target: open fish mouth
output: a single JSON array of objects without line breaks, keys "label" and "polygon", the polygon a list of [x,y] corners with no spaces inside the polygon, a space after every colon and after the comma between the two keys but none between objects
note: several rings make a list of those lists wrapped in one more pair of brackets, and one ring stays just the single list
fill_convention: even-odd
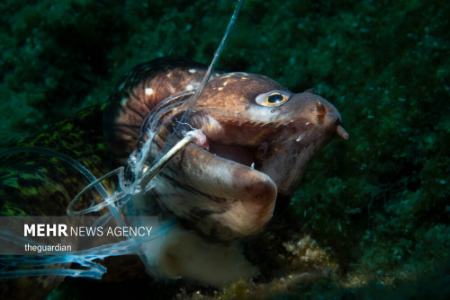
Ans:
[{"label": "open fish mouth", "polygon": [[[264,156],[267,151],[267,147],[268,143],[264,142],[259,145],[247,146],[249,145],[227,144],[222,143],[209,139],[208,136],[206,141],[199,145],[200,146],[208,151],[212,154],[216,155],[224,159],[232,161],[246,166],[255,170],[260,170],[263,163],[261,156]],[[299,144],[304,143],[310,133],[307,131],[299,131],[291,139],[295,138],[295,142]],[[335,131],[338,136],[344,140],[348,140],[349,135],[342,125],[338,124]]]},{"label": "open fish mouth", "polygon": [[[277,188],[278,193],[288,195],[292,193],[298,186],[307,164],[315,154],[330,140],[336,135],[345,140],[349,139],[349,135],[340,122],[340,118],[336,118],[336,122],[326,128],[318,126],[313,126],[299,127],[298,124],[289,124],[279,127],[276,132],[269,135],[255,143],[251,144],[238,144],[243,139],[236,136],[236,143],[225,144],[220,139],[208,137],[208,132],[203,132],[206,136],[206,140],[202,145],[198,145],[204,151],[208,153],[210,158],[209,163],[220,162],[216,165],[222,168],[237,169],[241,169],[235,174],[242,174],[243,170],[246,169],[246,174],[253,173],[254,175],[263,177],[265,181],[269,179]],[[252,133],[242,129],[241,135],[252,139]],[[240,180],[238,177],[234,180]]]},{"label": "open fish mouth", "polygon": [[260,165],[260,161],[257,160],[257,152],[259,147],[255,147],[235,145],[227,145],[211,141],[209,141],[209,152],[225,159],[230,160],[257,170]]}]

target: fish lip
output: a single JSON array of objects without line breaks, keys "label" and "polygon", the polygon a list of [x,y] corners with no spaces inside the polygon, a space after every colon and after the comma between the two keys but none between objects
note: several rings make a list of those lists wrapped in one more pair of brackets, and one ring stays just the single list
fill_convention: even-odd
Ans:
[{"label": "fish lip", "polygon": [[[256,168],[252,168],[251,166],[229,159],[223,157],[218,155],[211,152],[206,148],[193,143],[191,143],[187,146],[186,151],[193,151],[188,148],[192,147],[191,149],[195,148],[196,151],[205,153],[206,154],[212,156],[216,159],[222,161],[222,163],[218,163],[219,167],[226,168],[229,170],[236,170],[237,168],[242,171],[245,171],[249,173],[253,174],[252,177],[257,178],[263,178],[275,186],[278,193],[278,185],[274,179],[267,173],[261,170]],[[235,178],[236,182],[237,181],[245,180],[245,178]],[[224,166],[223,162],[226,162],[226,166]]]}]

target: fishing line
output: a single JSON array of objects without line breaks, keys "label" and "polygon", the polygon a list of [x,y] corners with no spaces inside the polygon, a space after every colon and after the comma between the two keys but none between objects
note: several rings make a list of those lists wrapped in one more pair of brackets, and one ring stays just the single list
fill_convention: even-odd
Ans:
[{"label": "fishing line", "polygon": [[[46,276],[80,277],[100,280],[107,271],[107,268],[97,262],[108,257],[137,254],[143,244],[166,235],[172,228],[176,224],[172,221],[167,221],[159,226],[156,232],[152,236],[136,238],[118,242],[103,245],[84,250],[77,251],[58,255],[37,256],[23,255],[0,256],[0,278],[5,279],[10,279],[23,277]],[[10,240],[15,238],[16,236],[2,230],[0,233],[0,239]],[[83,268],[73,268],[73,264],[76,264]]]},{"label": "fishing line", "polygon": [[[67,208],[67,214],[72,215],[83,215],[100,211],[105,208],[109,208],[109,214],[102,215],[98,219],[106,222],[112,216],[120,226],[125,224],[119,208],[128,203],[132,204],[135,196],[141,197],[147,191],[150,182],[175,155],[190,143],[197,139],[203,134],[198,130],[183,131],[183,138],[179,141],[155,162],[147,172],[142,172],[148,159],[151,148],[163,117],[168,113],[179,107],[185,110],[179,122],[185,124],[195,103],[203,91],[210,78],[215,65],[223,50],[229,35],[235,23],[244,1],[238,0],[225,32],[199,87],[194,91],[169,97],[157,106],[157,113],[146,119],[141,128],[147,127],[147,139],[140,149],[135,150],[129,157],[128,166],[131,170],[134,177],[130,180],[126,179],[124,173],[125,167],[120,167],[102,176],[98,179],[84,166],[79,162],[68,156],[54,151],[38,147],[32,148],[12,148],[0,153],[0,156],[21,152],[38,153],[43,155],[57,157],[64,161],[81,173],[90,182],[72,199]],[[160,236],[164,236],[175,224],[174,220],[166,221],[157,228],[159,234],[146,239],[131,238],[124,241],[68,254],[42,257],[0,257],[0,263],[3,267],[0,271],[0,278],[14,278],[26,276],[41,276],[45,275],[83,277],[98,279],[106,272],[106,268],[93,260],[106,258],[105,257],[128,254],[137,254],[147,267],[149,263],[140,249],[141,244],[152,240]],[[93,188],[98,191],[103,201],[84,209],[78,210],[74,209],[84,194]],[[112,176],[118,176],[119,190],[110,195],[100,182]],[[87,269],[51,268],[59,264],[71,264],[76,263]],[[49,266],[49,268],[33,269],[4,270],[9,266],[15,267],[24,264],[29,268],[39,266]],[[187,96],[192,96],[183,102],[177,100],[183,99]],[[0,232],[0,237],[5,233]]]},{"label": "fishing line", "polygon": [[203,91],[211,76],[213,70],[223,50],[228,39],[229,35],[235,24],[240,11],[243,4],[244,0],[238,0],[232,16],[231,17],[224,34],[218,47],[215,52],[212,60],[205,74],[199,87],[196,91],[192,98],[187,100],[185,104],[188,109],[192,108],[195,103]]},{"label": "fishing line", "polygon": [[[83,175],[88,182],[94,182],[98,179],[95,176],[88,168],[78,161],[67,155],[47,148],[39,147],[12,147],[4,150],[0,152],[0,157],[11,156],[20,153],[33,153],[49,157],[55,157],[63,161],[80,173],[82,175]],[[95,188],[103,198],[109,196],[106,190],[102,184],[96,182]]]},{"label": "fishing line", "polygon": [[[179,128],[186,124],[189,129],[193,129],[187,120],[192,112],[192,108],[197,100],[199,98],[210,79],[215,66],[220,56],[224,49],[229,36],[235,24],[240,11],[245,0],[238,0],[232,15],[228,23],[223,36],[218,47],[217,48],[205,74],[198,88],[193,91],[183,93],[172,96],[161,102],[161,106],[167,105],[166,103],[175,100],[182,99],[190,93],[193,95],[180,104],[175,102],[175,105],[181,105],[181,108],[185,110],[180,119],[176,121],[176,126]],[[150,152],[150,148],[153,143],[153,140],[159,130],[157,130],[159,119],[174,108],[169,105],[165,110],[159,111],[160,107],[157,106],[154,110],[158,112],[157,114],[153,114],[150,118],[152,121],[147,131],[148,138],[143,147],[145,155],[140,155],[141,160],[135,166],[134,174],[138,174],[147,159]],[[183,136],[187,136],[186,130],[178,130],[181,132],[185,132]],[[165,156],[163,156],[154,164],[159,164],[161,159]],[[169,153],[176,145],[173,148],[168,150]],[[132,164],[135,160],[131,159]],[[165,161],[164,165],[168,163]]]}]

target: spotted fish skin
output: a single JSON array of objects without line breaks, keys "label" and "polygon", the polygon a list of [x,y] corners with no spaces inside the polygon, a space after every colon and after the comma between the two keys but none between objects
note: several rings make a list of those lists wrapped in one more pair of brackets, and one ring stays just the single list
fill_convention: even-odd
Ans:
[{"label": "spotted fish skin", "polygon": [[[146,140],[145,130],[147,120],[156,117],[160,122],[155,139],[156,146],[151,153],[149,161],[155,159],[162,150],[173,144],[180,133],[174,124],[182,122],[202,130],[208,141],[203,145],[190,144],[173,159],[155,180],[155,187],[139,205],[145,214],[145,207],[156,199],[162,209],[168,211],[186,224],[207,237],[220,240],[232,240],[259,232],[272,217],[278,195],[288,198],[299,185],[299,181],[306,165],[313,155],[328,142],[340,126],[340,114],[333,105],[321,97],[310,92],[292,93],[280,84],[266,76],[241,72],[221,73],[214,74],[192,108],[183,105],[190,97],[182,95],[199,85],[207,69],[198,64],[168,59],[158,59],[137,67],[128,74],[118,86],[118,90],[111,98],[111,104],[105,119],[105,130],[110,144],[111,151],[119,157],[126,157]],[[169,99],[176,97],[181,104],[167,110]]]},{"label": "spotted fish skin", "polygon": [[169,96],[186,91],[190,91],[198,87],[205,73],[205,66],[180,59],[170,58],[172,59],[160,58],[147,63],[143,63],[135,67],[121,79],[109,101],[109,106],[104,116],[104,131],[111,150],[118,159],[126,159],[130,153],[138,147],[140,133],[143,123],[154,107]]}]

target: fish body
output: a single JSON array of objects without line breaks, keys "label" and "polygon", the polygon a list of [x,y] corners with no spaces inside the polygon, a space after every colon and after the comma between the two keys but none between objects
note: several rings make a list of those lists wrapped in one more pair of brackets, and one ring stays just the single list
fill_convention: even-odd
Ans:
[{"label": "fish body", "polygon": [[179,60],[159,59],[138,66],[127,75],[118,86],[117,92],[112,96],[109,110],[105,117],[105,130],[112,152],[124,159],[148,138],[148,121],[155,117],[161,125],[156,130],[155,145],[148,161],[155,160],[171,141],[182,136],[180,125],[200,129],[207,139],[201,144],[192,143],[179,153],[155,179],[154,188],[139,206],[144,210],[156,199],[160,206],[203,235],[220,240],[231,240],[260,232],[272,217],[278,195],[290,196],[298,186],[306,165],[313,155],[337,133],[347,139],[346,133],[342,127],[340,114],[333,105],[321,97],[310,92],[294,93],[266,76],[241,72],[218,72],[213,75],[192,107],[182,105],[189,100],[190,92],[198,88],[206,71],[202,65]]}]

